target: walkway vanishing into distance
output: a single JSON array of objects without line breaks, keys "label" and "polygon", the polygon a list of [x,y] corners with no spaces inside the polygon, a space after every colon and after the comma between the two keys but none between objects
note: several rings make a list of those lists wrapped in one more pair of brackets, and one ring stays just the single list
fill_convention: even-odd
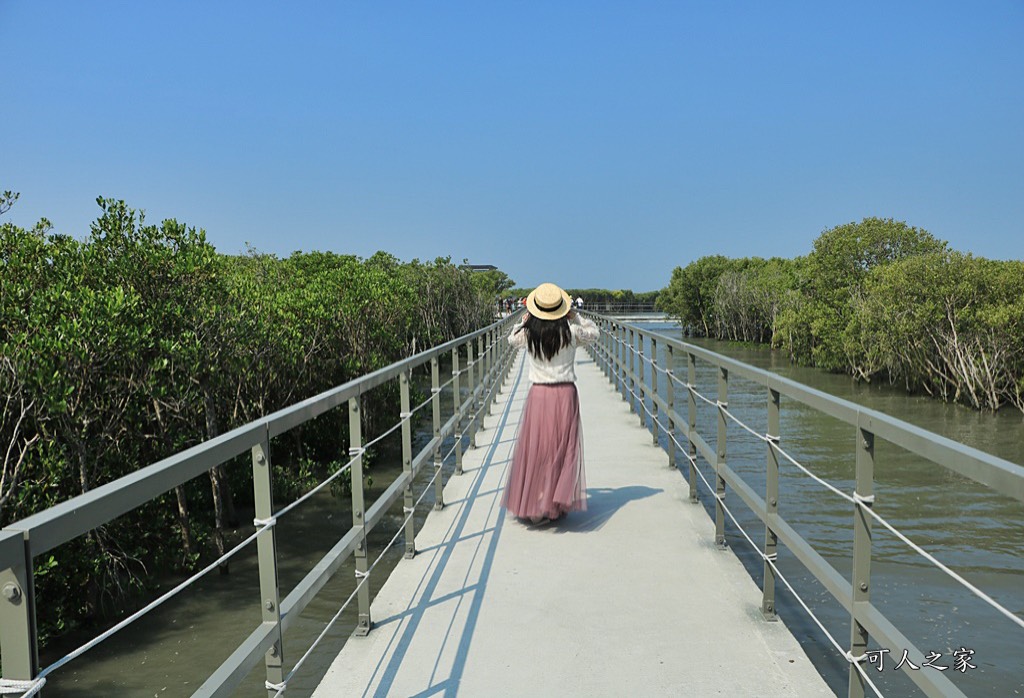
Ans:
[{"label": "walkway vanishing into distance", "polygon": [[313,696],[551,695],[620,696],[629,695],[834,696],[783,622],[766,622],[761,612],[762,592],[732,552],[715,547],[715,526],[701,506],[691,504],[687,483],[592,360],[580,351],[577,369],[584,429],[588,511],[572,513],[560,523],[533,527],[506,516],[499,503],[520,415],[529,386],[521,353],[477,439],[477,447],[464,455],[464,474],[450,479],[444,491],[445,509],[431,513],[416,538],[417,556],[400,562],[371,605],[372,630],[367,636],[350,638]]},{"label": "walkway vanishing into distance", "polygon": [[[802,617],[777,614],[776,582],[786,588],[820,630],[849,675],[847,698],[881,695],[893,675],[931,697],[962,697],[967,665],[943,673],[917,632],[936,622],[908,623],[908,615],[935,609],[924,593],[906,609],[887,609],[885,587],[872,594],[873,526],[882,528],[914,553],[913,580],[940,573],[957,594],[943,607],[956,614],[960,598],[982,605],[1001,651],[1016,660],[1013,627],[1024,628],[1013,593],[997,586],[990,596],[898,529],[886,480],[875,490],[876,437],[884,467],[894,466],[893,446],[932,467],[1016,502],[1024,502],[1024,467],[786,378],[644,328],[597,314],[602,338],[577,361],[585,439],[589,509],[548,527],[529,527],[505,516],[498,503],[528,386],[522,361],[505,340],[515,315],[372,372],[145,467],[0,530],[0,693],[32,697],[66,665],[189,587],[247,546],[254,546],[259,597],[251,583],[251,625],[239,624],[240,645],[210,648],[215,671],[199,670],[178,688],[206,698],[235,695],[261,663],[268,698],[310,690],[292,680],[347,608],[354,631],[317,690],[316,696],[641,695],[819,696],[832,694],[786,626],[799,627]],[[218,465],[245,467],[251,462],[255,514],[251,536],[146,606],[45,667],[39,665],[34,559],[165,494]],[[348,461],[314,488],[282,507],[272,498],[274,440],[333,410],[347,410]],[[282,589],[278,575],[277,523],[342,476],[349,487],[351,525],[298,582]],[[820,476],[804,464],[780,415],[818,411],[850,429],[846,468]],[[351,594],[298,660],[292,647],[302,647],[299,619],[325,586],[342,570],[355,575]],[[778,507],[782,495],[809,497],[814,512],[829,508],[810,481],[849,507],[850,521],[829,531],[827,544],[796,529],[801,511]],[[363,455],[389,437],[401,442],[402,470],[370,492],[364,487]],[[849,616],[847,627],[819,619],[786,577],[814,580]],[[375,390],[390,391],[391,426],[364,420],[363,404]],[[764,562],[759,583],[727,548],[731,539]],[[407,552],[371,603],[369,579],[382,579],[401,537]],[[987,666],[1004,686],[1018,682],[1012,666]],[[876,665],[888,651],[907,660],[883,675]],[[975,650],[950,644],[946,661],[970,656]],[[698,504],[690,487],[702,486],[715,515]],[[437,502],[446,504],[418,526],[424,510]],[[971,695],[1010,694],[982,686]],[[743,529],[743,507],[757,520]]]}]

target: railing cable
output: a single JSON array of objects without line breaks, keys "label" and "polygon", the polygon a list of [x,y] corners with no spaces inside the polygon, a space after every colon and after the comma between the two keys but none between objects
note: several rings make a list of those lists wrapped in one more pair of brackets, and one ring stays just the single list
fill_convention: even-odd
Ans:
[{"label": "railing cable", "polygon": [[0,678],[0,695],[7,695],[20,694],[20,698],[29,698],[37,694],[43,687],[46,683],[46,678],[38,678],[30,680],[20,680]]},{"label": "railing cable", "polygon": [[899,539],[915,551],[996,610],[1019,626],[1024,628],[1024,620],[1000,604],[933,556],[900,532],[870,507],[865,505],[863,498],[856,498],[855,502],[862,510],[866,511],[877,521]]},{"label": "railing cable", "polygon": [[[747,541],[758,556],[769,565],[777,576],[789,590],[809,616],[821,630],[825,636],[836,649],[861,675],[879,698],[883,698],[883,695],[860,664],[866,657],[854,657],[840,645],[779,569],[777,565],[777,554],[766,555],[750,537],[725,502],[724,497],[719,496],[715,488],[707,480],[698,466],[695,471],[705,486],[721,505],[723,510],[729,517],[737,529]],[[696,466],[696,458],[686,451],[671,432],[654,417],[655,422],[660,426],[688,460]]]},{"label": "railing cable", "polygon": [[357,458],[363,454],[360,453],[353,457],[337,471],[305,494],[280,510],[274,514],[271,518],[275,520],[290,512],[343,474],[349,471]]},{"label": "railing cable", "polygon": [[305,661],[309,657],[350,604],[362,587],[368,581],[370,574],[391,548],[400,535],[404,533],[406,524],[415,514],[417,508],[427,494],[431,492],[431,488],[441,471],[438,468],[426,483],[422,492],[411,509],[403,507],[403,511],[406,515],[395,534],[387,544],[382,548],[381,552],[364,573],[356,570],[355,574],[358,581],[355,588],[300,659],[296,663],[280,683],[265,682],[265,688],[276,691],[275,698],[281,696],[287,688],[288,684]]},{"label": "railing cable", "polygon": [[[864,510],[897,538],[995,610],[1019,626],[1024,628],[1024,620],[998,602],[940,561],[897,529],[869,506],[864,505],[874,503],[874,495],[866,497],[855,492],[849,495],[812,472],[781,447],[777,436],[769,434],[761,434],[745,423],[730,411],[724,403],[710,399],[700,393],[692,384],[682,381],[669,369],[664,369],[663,372],[698,398],[718,409],[740,427],[758,439],[767,443],[780,455],[813,480],[846,501]],[[697,464],[673,436],[641,399],[642,409],[660,426],[692,463]],[[636,398],[641,398],[632,390],[626,387],[626,391]],[[705,481],[709,489],[715,490]]]},{"label": "railing cable", "polygon": [[[237,545],[204,568],[136,612],[40,671],[35,680],[45,682],[46,677],[51,673],[90,650],[116,633],[172,598],[185,589],[231,558],[256,539],[259,535],[272,526],[273,522],[265,522],[265,525],[258,527],[256,531]],[[42,682],[23,696],[32,696],[42,688]]]},{"label": "railing cable", "polygon": [[[304,662],[308,658],[369,578],[370,574],[405,529],[405,525],[415,514],[416,509],[431,490],[432,486],[442,471],[438,467],[425,485],[422,493],[411,508],[402,507],[406,515],[392,539],[384,546],[381,552],[365,572],[356,571],[357,583],[356,587],[304,654],[296,663],[281,683],[264,682],[267,689],[276,691],[275,698],[279,697],[285,692],[288,683]],[[447,461],[459,446],[464,435],[460,433],[455,435],[455,441],[451,449],[439,460],[442,464]],[[434,398],[430,398],[409,413],[408,417],[424,406]],[[474,414],[474,418],[480,415],[486,407],[486,400],[484,405]],[[368,444],[367,447],[387,434],[387,432]],[[453,372],[453,378],[446,385],[457,375],[463,371]],[[403,413],[403,421],[407,418]]]}]

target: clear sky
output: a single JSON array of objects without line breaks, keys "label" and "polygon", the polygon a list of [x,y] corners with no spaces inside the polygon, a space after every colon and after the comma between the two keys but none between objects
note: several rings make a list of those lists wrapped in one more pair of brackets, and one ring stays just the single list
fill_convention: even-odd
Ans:
[{"label": "clear sky", "polygon": [[381,248],[405,260],[442,256],[500,267],[523,287],[549,280],[571,287],[654,289],[666,286],[673,268],[708,254],[790,257],[806,253],[822,230],[869,216],[891,217],[925,229],[960,250],[1000,259],[1024,259],[1024,2],[1017,0],[898,2],[562,2],[57,2],[0,0],[0,128],[0,188],[21,192],[21,199],[4,219],[27,227],[45,215],[57,231],[81,237],[98,214],[96,196],[124,199],[154,222],[171,217],[203,229],[220,252],[324,250],[368,256]]}]

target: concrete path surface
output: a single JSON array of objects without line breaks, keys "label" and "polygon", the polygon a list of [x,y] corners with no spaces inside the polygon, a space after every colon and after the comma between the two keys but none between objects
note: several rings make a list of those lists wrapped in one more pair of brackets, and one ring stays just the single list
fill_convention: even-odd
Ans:
[{"label": "concrete path surface", "polygon": [[453,476],[445,489],[446,507],[429,515],[417,539],[418,556],[400,562],[372,604],[372,633],[348,641],[314,694],[318,698],[345,696],[781,696],[808,697],[833,695],[782,622],[766,623],[760,615],[761,592],[732,553],[713,547],[713,524],[700,506],[689,503],[687,484],[592,361],[580,351],[577,367],[585,443],[589,511],[572,513],[564,521],[537,528],[508,517],[498,504],[528,386],[521,355],[473,448],[465,454],[463,476]]}]

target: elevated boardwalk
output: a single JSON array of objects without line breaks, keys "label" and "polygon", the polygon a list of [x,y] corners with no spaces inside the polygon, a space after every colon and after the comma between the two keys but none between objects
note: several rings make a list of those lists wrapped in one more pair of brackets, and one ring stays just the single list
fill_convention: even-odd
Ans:
[{"label": "elevated boardwalk", "polygon": [[711,695],[734,696],[833,696],[783,622],[766,623],[760,613],[761,593],[732,553],[714,547],[714,526],[701,507],[688,503],[688,486],[593,362],[581,352],[577,368],[584,426],[589,510],[544,527],[527,526],[507,517],[498,504],[528,386],[522,355],[517,359],[504,390],[464,461],[465,474],[451,479],[444,491],[446,507],[429,515],[416,540],[418,556],[400,562],[372,604],[373,631],[366,637],[353,637],[338,656],[313,696],[538,696]]}]

